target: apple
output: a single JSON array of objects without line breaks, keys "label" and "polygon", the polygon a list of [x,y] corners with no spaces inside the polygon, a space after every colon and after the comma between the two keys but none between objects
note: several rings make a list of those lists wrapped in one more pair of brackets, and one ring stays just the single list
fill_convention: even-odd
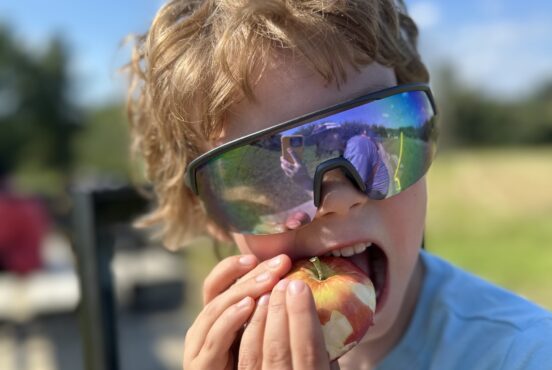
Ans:
[{"label": "apple", "polygon": [[302,280],[308,285],[312,292],[322,328],[327,350],[331,361],[335,360],[353,348],[363,337],[373,322],[376,303],[376,296],[374,287],[371,281],[364,272],[351,262],[344,258],[329,256],[327,257],[315,257],[294,262],[292,269],[285,277],[291,280]]}]

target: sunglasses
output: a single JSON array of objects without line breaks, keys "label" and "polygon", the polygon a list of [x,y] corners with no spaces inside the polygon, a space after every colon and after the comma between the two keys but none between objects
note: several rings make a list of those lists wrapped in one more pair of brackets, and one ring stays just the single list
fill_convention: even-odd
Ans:
[{"label": "sunglasses", "polygon": [[187,170],[186,183],[201,200],[208,214],[219,225],[230,231],[248,234],[274,234],[284,232],[312,221],[321,202],[322,181],[325,173],[338,168],[370,199],[381,200],[397,195],[422,178],[427,171],[435,155],[438,132],[435,104],[429,87],[424,84],[408,84],[381,90],[271,127],[232,141],[207,152],[190,163]]}]

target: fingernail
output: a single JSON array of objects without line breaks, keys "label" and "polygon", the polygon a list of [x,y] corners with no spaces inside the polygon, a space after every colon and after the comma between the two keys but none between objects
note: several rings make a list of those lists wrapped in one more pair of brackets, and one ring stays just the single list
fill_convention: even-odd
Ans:
[{"label": "fingernail", "polygon": [[239,258],[239,263],[242,265],[247,266],[252,265],[255,261],[255,256],[251,255],[244,255]]},{"label": "fingernail", "polygon": [[291,295],[297,295],[303,291],[305,287],[305,283],[299,280],[293,280],[289,285],[289,289],[288,289]]},{"label": "fingernail", "polygon": [[285,291],[289,281],[285,279],[280,281],[279,281],[277,285],[275,286],[274,290],[281,291]]},{"label": "fingernail", "polygon": [[269,267],[273,267],[272,268],[279,266],[281,262],[281,256],[280,258],[279,256],[272,259],[268,262]]},{"label": "fingernail", "polygon": [[250,297],[246,297],[237,303],[237,307],[239,308],[243,308],[249,305],[251,300],[251,298]]},{"label": "fingernail", "polygon": [[270,277],[270,273],[268,272],[263,272],[263,273],[259,275],[254,279],[258,282],[262,282],[268,280]]},{"label": "fingernail", "polygon": [[291,221],[290,220],[287,224],[288,228],[296,228],[300,226],[302,224],[299,221],[295,220]]},{"label": "fingernail", "polygon": [[265,294],[259,298],[258,303],[259,306],[264,306],[268,305],[269,300],[270,296],[270,294],[266,293],[268,294]]}]

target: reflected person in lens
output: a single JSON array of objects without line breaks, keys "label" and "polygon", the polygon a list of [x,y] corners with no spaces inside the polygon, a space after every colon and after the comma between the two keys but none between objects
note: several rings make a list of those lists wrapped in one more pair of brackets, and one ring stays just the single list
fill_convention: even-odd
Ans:
[{"label": "reflected person in lens", "polygon": [[[332,122],[327,122],[317,126],[313,131],[316,145],[316,153],[317,157],[328,156],[342,156],[350,162],[358,172],[366,187],[366,194],[373,199],[384,199],[389,189],[389,165],[390,157],[385,150],[382,144],[377,142],[367,129],[363,129],[360,133],[351,136],[351,131],[347,132],[344,127]],[[295,182],[303,186],[306,191],[312,191],[312,178],[309,174],[300,156],[296,154],[296,150],[293,146],[286,148],[289,156],[281,155],[281,167],[284,173]]]}]

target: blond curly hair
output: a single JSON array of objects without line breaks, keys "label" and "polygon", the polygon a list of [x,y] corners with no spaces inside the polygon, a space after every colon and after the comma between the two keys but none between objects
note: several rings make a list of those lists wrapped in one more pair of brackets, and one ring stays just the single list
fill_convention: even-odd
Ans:
[{"label": "blond curly hair", "polygon": [[209,228],[225,234],[210,221],[197,198],[182,181],[189,162],[210,148],[209,144],[220,135],[224,116],[230,106],[244,98],[253,98],[253,87],[268,62],[278,53],[291,53],[301,59],[328,82],[340,84],[346,80],[345,68],[349,65],[358,68],[374,61],[394,69],[399,83],[428,82],[429,75],[417,52],[418,29],[408,15],[403,0],[171,0],[158,11],[148,32],[136,38],[131,61],[128,66],[130,78],[127,107],[133,143],[133,153],[140,156],[146,165],[146,176],[153,186],[157,201],[154,209],[140,220],[139,225],[145,227],[157,226],[164,243],[168,248],[177,248]]}]

